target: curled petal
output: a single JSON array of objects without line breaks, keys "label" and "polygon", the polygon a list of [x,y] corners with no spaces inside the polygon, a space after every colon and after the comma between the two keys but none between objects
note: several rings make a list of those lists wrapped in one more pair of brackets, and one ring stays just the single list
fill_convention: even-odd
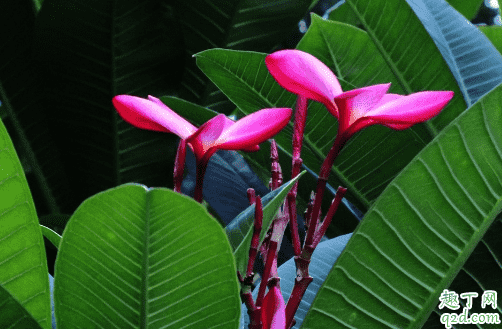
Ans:
[{"label": "curled petal", "polygon": [[247,116],[239,120],[225,130],[214,144],[219,149],[241,150],[250,148],[261,143],[275,135],[285,127],[291,118],[292,112],[291,108],[273,108],[269,109],[263,109]]},{"label": "curled petal", "polygon": [[113,98],[112,102],[120,116],[127,122],[139,128],[158,131],[173,133],[184,139],[193,134],[197,129],[191,124],[173,111],[159,100],[154,101],[134,96],[126,95],[118,95]]},{"label": "curled petal", "polygon": [[271,74],[280,85],[287,90],[294,93],[319,102],[323,103],[334,116],[339,117],[336,108],[333,102],[334,97],[343,92],[338,80],[333,72],[323,63],[315,57],[305,52],[298,50],[281,50],[268,55],[265,60],[268,69]]},{"label": "curled petal", "polygon": [[347,136],[351,136],[356,132],[368,126],[376,124],[383,125],[396,130],[403,130],[409,128],[413,125],[430,119],[438,114],[452,98],[454,93],[450,91],[424,91],[404,96],[392,94],[386,94],[376,106],[354,122],[344,132]]},{"label": "curled petal", "polygon": [[450,101],[454,94],[452,91],[426,91],[415,93],[392,100],[370,110],[365,116],[373,120],[383,124],[387,123],[394,124],[413,124],[426,121],[437,115],[446,105]]},{"label": "curled petal", "polygon": [[279,287],[273,286],[269,291],[265,297],[263,301],[262,312],[262,323],[264,329],[285,329],[286,324],[285,311],[285,305],[284,300],[280,291]]},{"label": "curled petal", "polygon": [[390,86],[390,83],[386,84],[374,85],[345,92],[335,97],[334,100],[338,108],[339,112],[340,130],[342,131],[347,129],[351,125],[364,116],[382,100]]},{"label": "curled petal", "polygon": [[214,117],[199,127],[197,131],[187,139],[187,143],[191,145],[196,157],[200,159],[210,149],[214,147],[216,142],[221,135],[225,129],[235,124],[232,120],[228,119],[224,114],[219,114]]}]

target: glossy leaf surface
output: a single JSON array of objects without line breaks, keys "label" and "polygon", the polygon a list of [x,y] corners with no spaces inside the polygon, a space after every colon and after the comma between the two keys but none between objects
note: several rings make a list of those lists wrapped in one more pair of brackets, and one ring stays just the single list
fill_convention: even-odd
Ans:
[{"label": "glossy leaf surface", "polygon": [[55,302],[58,327],[64,328],[77,323],[82,327],[157,328],[195,328],[220,326],[224,328],[236,328],[240,310],[236,271],[231,248],[221,227],[200,204],[185,196],[166,189],[147,189],[143,186],[130,184],[121,186],[98,194],[85,201],[76,211],[65,229],[56,264],[55,287]]},{"label": "glossy leaf surface", "polygon": [[0,328],[19,329],[25,329],[28,328],[39,329],[43,328],[40,325],[20,303],[0,284],[0,309],[2,312],[0,318]]},{"label": "glossy leaf surface", "polygon": [[[479,98],[502,82],[502,55],[498,53],[489,41],[478,28],[474,26],[444,0],[421,0],[417,1],[408,1],[411,7],[419,18],[438,47],[456,79],[468,106],[476,102]],[[479,79],[482,73],[483,79]]]},{"label": "glossy leaf surface", "polygon": [[0,252],[0,285],[21,304],[43,328],[50,328],[50,313],[49,288],[47,264],[42,236],[36,212],[23,170],[8,134],[2,122],[0,121]]}]

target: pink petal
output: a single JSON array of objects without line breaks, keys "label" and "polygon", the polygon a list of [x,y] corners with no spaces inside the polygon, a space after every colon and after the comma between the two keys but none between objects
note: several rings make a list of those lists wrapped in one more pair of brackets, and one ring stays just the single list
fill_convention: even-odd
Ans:
[{"label": "pink petal", "polygon": [[126,95],[118,95],[113,98],[112,102],[120,116],[127,122],[139,128],[165,132],[171,132],[184,139],[193,134],[197,130],[194,126],[170,109],[159,100],[151,97],[156,100],[150,100],[134,96]]},{"label": "pink petal", "polygon": [[366,115],[366,113],[377,105],[383,98],[390,86],[390,84],[386,84],[374,85],[345,92],[335,97],[334,101],[337,106],[339,111],[340,131],[344,131],[358,120]]},{"label": "pink petal", "polygon": [[263,301],[262,310],[262,319],[263,329],[285,329],[286,324],[285,313],[285,305],[284,300],[280,291],[279,287],[273,286],[269,291],[265,297]]},{"label": "pink petal", "polygon": [[202,125],[194,134],[187,138],[187,143],[189,143],[194,151],[196,158],[200,159],[212,148],[216,146],[216,142],[224,130],[229,127],[235,124],[232,120],[228,119],[224,114],[219,114]]},{"label": "pink petal", "polygon": [[336,109],[333,105],[333,98],[343,92],[338,80],[331,70],[323,63],[315,57],[305,52],[298,50],[281,50],[268,55],[265,60],[268,70],[275,79],[282,87],[291,92],[322,103],[330,110],[334,116],[337,116]]},{"label": "pink petal", "polygon": [[368,126],[376,124],[380,124],[396,130],[401,130],[409,128],[413,125],[430,119],[439,113],[451,99],[454,93],[450,91],[427,91],[411,94],[406,96],[391,94],[386,94],[378,104],[355,122],[351,124],[349,128],[344,131],[347,136],[351,136],[356,132]]},{"label": "pink petal", "polygon": [[218,149],[237,150],[247,149],[261,143],[275,135],[285,127],[291,118],[292,110],[288,108],[273,108],[269,109],[263,109],[247,116],[239,120],[229,127],[228,126],[215,143]]},{"label": "pink petal", "polygon": [[452,91],[425,91],[412,94],[392,100],[377,107],[366,113],[365,116],[379,123],[386,124],[413,124],[426,121],[437,115],[446,105],[450,101],[454,94]]}]

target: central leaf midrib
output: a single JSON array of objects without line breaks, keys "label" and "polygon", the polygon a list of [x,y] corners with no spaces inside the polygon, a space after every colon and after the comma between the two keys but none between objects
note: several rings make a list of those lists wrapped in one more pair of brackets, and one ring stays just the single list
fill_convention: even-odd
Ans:
[{"label": "central leaf midrib", "polygon": [[144,225],[144,235],[142,255],[141,280],[140,308],[140,328],[148,328],[148,294],[150,269],[149,258],[150,230],[150,191],[145,191],[145,202]]}]

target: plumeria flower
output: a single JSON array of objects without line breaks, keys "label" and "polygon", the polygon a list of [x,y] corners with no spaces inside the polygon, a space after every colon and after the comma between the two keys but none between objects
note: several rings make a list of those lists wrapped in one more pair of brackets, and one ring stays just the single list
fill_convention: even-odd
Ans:
[{"label": "plumeria flower", "polygon": [[139,128],[157,131],[174,133],[187,143],[195,154],[197,165],[197,183],[194,197],[199,203],[202,199],[202,181],[209,159],[218,149],[225,150],[234,150],[255,151],[259,149],[259,144],[275,135],[286,126],[292,116],[292,110],[288,108],[278,108],[264,109],[251,114],[235,122],[231,120],[221,113],[197,128],[173,111],[157,98],[150,96],[146,99],[128,95],[118,95],[113,98],[112,102],[120,116],[127,122]]},{"label": "plumeria flower", "polygon": [[409,128],[413,125],[419,123],[429,120],[438,114],[447,104],[455,94],[451,91],[427,91],[419,92],[408,95],[391,94],[387,92],[391,84],[388,83],[356,89],[337,95],[334,100],[339,112],[339,122],[338,135],[345,140],[349,138],[356,132],[368,126],[376,124],[383,125],[396,130],[401,130]]}]

